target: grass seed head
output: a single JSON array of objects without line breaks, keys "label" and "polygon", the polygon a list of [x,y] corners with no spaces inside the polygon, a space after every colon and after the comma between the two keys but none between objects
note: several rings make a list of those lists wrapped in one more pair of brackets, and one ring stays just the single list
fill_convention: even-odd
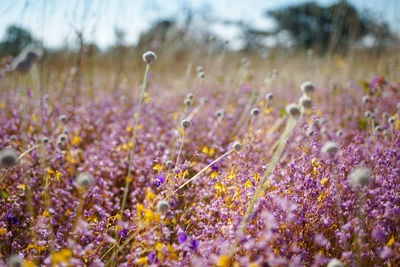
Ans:
[{"label": "grass seed head", "polygon": [[233,147],[236,151],[240,151],[242,147],[243,146],[239,143],[241,142],[236,141],[233,145]]},{"label": "grass seed head", "polygon": [[290,116],[294,118],[298,118],[299,117],[301,113],[298,105],[293,103],[292,104],[288,104],[286,107],[286,113]]},{"label": "grass seed head", "polygon": [[0,166],[4,168],[10,168],[16,165],[17,164],[18,154],[17,156],[17,151],[12,148],[7,148],[0,151]]},{"label": "grass seed head", "polygon": [[168,202],[164,200],[160,200],[157,204],[157,211],[162,214],[166,214],[168,212],[169,208],[169,204]]},{"label": "grass seed head", "polygon": [[303,83],[300,88],[303,93],[307,94],[311,94],[315,92],[315,88],[313,84],[309,81],[307,81]]},{"label": "grass seed head", "polygon": [[253,108],[251,111],[251,115],[254,116],[258,116],[259,114],[259,109],[257,108]]},{"label": "grass seed head", "polygon": [[79,173],[76,178],[76,181],[79,187],[79,188],[86,189],[87,189],[93,185],[94,181],[93,182],[93,178],[90,173],[84,172],[83,173]]},{"label": "grass seed head", "polygon": [[183,127],[185,130],[191,126],[191,121],[188,119],[183,119],[181,122],[182,129]]},{"label": "grass seed head", "polygon": [[365,167],[356,167],[356,168],[352,170],[348,177],[349,179],[350,184],[354,187],[367,185],[370,182],[371,178],[371,174],[369,169]]},{"label": "grass seed head", "polygon": [[339,149],[338,145],[335,142],[329,141],[327,142],[326,142],[322,148],[322,152],[330,156],[334,156],[338,151]]},{"label": "grass seed head", "polygon": [[142,56],[144,61],[148,64],[150,64],[154,62],[155,60],[156,62],[157,57],[155,53],[151,51],[148,51],[142,54],[144,55]]},{"label": "grass seed head", "polygon": [[327,267],[344,267],[344,264],[339,260],[335,258],[333,259],[328,263]]}]

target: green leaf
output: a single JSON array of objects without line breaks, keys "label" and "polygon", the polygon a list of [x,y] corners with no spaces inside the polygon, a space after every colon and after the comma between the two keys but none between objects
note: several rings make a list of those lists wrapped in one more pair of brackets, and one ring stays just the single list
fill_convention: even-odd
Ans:
[{"label": "green leaf", "polygon": [[284,106],[281,110],[280,115],[280,117],[282,117],[286,116],[286,110]]},{"label": "green leaf", "polygon": [[369,83],[365,81],[361,81],[360,83],[364,88],[364,90],[369,93],[370,93],[370,89],[371,91],[370,87],[370,83]]},{"label": "green leaf", "polygon": [[359,123],[359,128],[363,130],[365,130],[367,127],[367,122],[365,118],[363,118]]},{"label": "green leaf", "polygon": [[5,200],[6,199],[8,198],[8,194],[3,190],[1,190],[1,194]]}]

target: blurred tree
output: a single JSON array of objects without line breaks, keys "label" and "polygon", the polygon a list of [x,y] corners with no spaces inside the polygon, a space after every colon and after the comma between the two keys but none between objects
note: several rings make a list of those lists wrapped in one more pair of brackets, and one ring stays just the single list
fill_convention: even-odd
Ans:
[{"label": "blurred tree", "polygon": [[4,41],[0,42],[0,54],[1,56],[5,56],[9,55],[16,56],[21,52],[23,48],[30,44],[34,42],[33,38],[28,30],[25,29],[16,25],[11,25],[7,27],[5,36]]},{"label": "blurred tree", "polygon": [[266,12],[266,15],[271,17],[276,21],[277,25],[276,33],[283,31],[287,31],[297,46],[303,48],[313,48],[321,52],[346,52],[350,46],[365,36],[370,36],[377,40],[377,44],[393,37],[386,23],[374,21],[372,17],[365,13],[360,14],[357,9],[345,0],[342,0],[328,7],[324,7],[314,2],[309,2],[294,6],[287,7],[276,10]]}]

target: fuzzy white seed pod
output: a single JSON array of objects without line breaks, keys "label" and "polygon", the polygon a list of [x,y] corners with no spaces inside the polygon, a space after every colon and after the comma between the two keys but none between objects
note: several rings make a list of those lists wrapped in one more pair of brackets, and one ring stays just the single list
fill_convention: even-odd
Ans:
[{"label": "fuzzy white seed pod", "polygon": [[199,72],[198,75],[199,78],[205,78],[205,73],[203,72]]},{"label": "fuzzy white seed pod", "polygon": [[198,73],[201,72],[205,71],[204,70],[204,67],[200,65],[199,66],[198,65],[196,69]]},{"label": "fuzzy white seed pod", "polygon": [[372,118],[373,113],[370,111],[366,111],[364,114],[365,117],[368,118]]},{"label": "fuzzy white seed pod", "polygon": [[279,74],[279,70],[277,69],[273,69],[272,72],[273,75],[277,76]]},{"label": "fuzzy white seed pod", "polygon": [[216,117],[219,118],[223,117],[224,113],[224,111],[223,110],[219,110],[215,112]]},{"label": "fuzzy white seed pod", "polygon": [[45,94],[43,97],[44,101],[46,101],[46,102],[50,99],[50,95],[49,94]]},{"label": "fuzzy white seed pod", "polygon": [[354,187],[367,185],[370,182],[371,178],[371,174],[369,169],[364,167],[358,167],[354,169],[353,169],[349,175],[348,177],[350,184]]},{"label": "fuzzy white seed pod", "polygon": [[16,165],[17,163],[18,156],[17,151],[12,148],[6,148],[0,151],[0,166],[4,168],[10,168]]},{"label": "fuzzy white seed pod", "polygon": [[239,143],[241,142],[236,141],[233,145],[233,147],[236,151],[240,151],[242,147],[243,146]]},{"label": "fuzzy white seed pod", "polygon": [[334,156],[338,151],[339,149],[338,145],[335,142],[329,141],[327,142],[326,142],[322,148],[322,152],[330,156]]},{"label": "fuzzy white seed pod", "polygon": [[182,128],[186,129],[190,127],[191,125],[191,121],[187,119],[185,119],[181,121],[181,124]]},{"label": "fuzzy white seed pod", "polygon": [[67,116],[65,115],[61,115],[60,114],[59,119],[61,123],[66,123],[67,121]]},{"label": "fuzzy white seed pod", "polygon": [[327,128],[326,127],[322,127],[320,130],[321,134],[327,134]]},{"label": "fuzzy white seed pod", "polygon": [[189,107],[192,103],[192,100],[188,98],[187,97],[184,101],[185,106]]},{"label": "fuzzy white seed pod", "polygon": [[87,189],[93,185],[94,181],[93,182],[93,178],[90,173],[84,172],[83,173],[79,173],[76,178],[76,181],[79,187],[83,189]]},{"label": "fuzzy white seed pod", "polygon": [[383,128],[379,125],[378,124],[375,128],[375,132],[382,132],[383,130]]},{"label": "fuzzy white seed pod", "polygon": [[258,116],[259,114],[259,109],[257,108],[255,108],[251,110],[251,115],[254,116]]},{"label": "fuzzy white seed pod", "polygon": [[160,200],[157,204],[157,211],[162,214],[166,214],[168,212],[169,208],[169,204],[168,202],[164,200]]},{"label": "fuzzy white seed pod", "polygon": [[187,96],[188,99],[193,100],[194,99],[194,95],[192,93],[188,93]]},{"label": "fuzzy white seed pod", "polygon": [[337,138],[338,137],[342,137],[343,135],[343,131],[342,130],[338,130],[336,133]]},{"label": "fuzzy white seed pod", "polygon": [[313,136],[314,132],[312,128],[311,127],[307,129],[306,134],[306,135],[310,137]]},{"label": "fuzzy white seed pod", "polygon": [[370,97],[367,95],[366,95],[362,97],[362,101],[365,105],[366,104],[370,102]]},{"label": "fuzzy white seed pod", "polygon": [[171,160],[167,160],[165,164],[167,168],[170,168],[172,165],[172,161]]},{"label": "fuzzy white seed pod", "polygon": [[157,57],[155,53],[151,51],[148,51],[142,54],[144,55],[142,56],[145,63],[150,64],[154,62],[155,60],[156,62]]},{"label": "fuzzy white seed pod", "polygon": [[63,134],[68,135],[69,134],[69,130],[68,129],[64,129],[63,132]]},{"label": "fuzzy white seed pod", "polygon": [[266,99],[268,100],[272,100],[274,97],[275,96],[271,93],[269,93],[266,95]]},{"label": "fuzzy white seed pod", "polygon": [[396,121],[394,116],[391,116],[388,120],[389,124],[394,124],[395,122]]},{"label": "fuzzy white seed pod", "polygon": [[300,88],[302,92],[306,94],[310,94],[314,93],[315,89],[314,85],[309,81],[307,81],[303,83]]},{"label": "fuzzy white seed pod", "polygon": [[293,103],[292,104],[288,104],[286,107],[286,113],[290,116],[294,118],[298,118],[299,117],[301,113],[298,105]]},{"label": "fuzzy white seed pod", "polygon": [[24,266],[24,262],[23,257],[18,254],[14,254],[9,257],[7,266],[10,267],[20,267]]},{"label": "fuzzy white seed pod", "polygon": [[17,140],[17,136],[15,135],[11,135],[10,137],[10,141],[16,141]]},{"label": "fuzzy white seed pod", "polygon": [[382,115],[383,120],[387,120],[389,118],[389,114],[387,112],[383,112]]},{"label": "fuzzy white seed pod", "polygon": [[312,108],[313,103],[312,102],[311,98],[306,95],[304,95],[300,98],[299,103],[299,104],[305,108],[305,109],[309,109]]},{"label": "fuzzy white seed pod", "polygon": [[67,135],[63,133],[64,134],[59,135],[58,140],[59,141],[64,143],[68,140],[68,136]]},{"label": "fuzzy white seed pod", "polygon": [[344,264],[339,260],[335,258],[331,260],[330,261],[327,266],[328,267],[344,267]]}]

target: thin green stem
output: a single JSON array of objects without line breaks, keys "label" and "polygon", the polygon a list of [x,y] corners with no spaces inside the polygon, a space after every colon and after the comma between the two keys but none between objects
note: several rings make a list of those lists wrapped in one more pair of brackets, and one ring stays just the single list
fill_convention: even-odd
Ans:
[{"label": "thin green stem", "polygon": [[186,130],[184,130],[184,132],[182,134],[181,142],[179,152],[177,158],[177,160],[175,166],[176,168],[178,165],[180,160],[180,156],[183,148],[185,133],[186,135]]},{"label": "thin green stem", "polygon": [[186,185],[197,178],[197,177],[203,173],[210,167],[214,164],[218,162],[220,160],[234,151],[235,149],[232,148],[232,149],[228,151],[224,154],[215,160],[205,167],[199,172],[183,184],[175,190],[172,192],[175,193]]}]

